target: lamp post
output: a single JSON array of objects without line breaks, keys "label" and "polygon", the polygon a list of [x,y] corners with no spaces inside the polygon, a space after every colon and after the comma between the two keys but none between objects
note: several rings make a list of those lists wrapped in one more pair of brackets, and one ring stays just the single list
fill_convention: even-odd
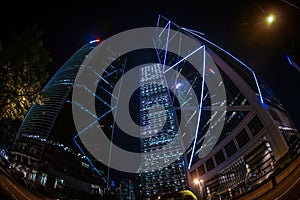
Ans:
[{"label": "lamp post", "polygon": [[207,199],[210,200],[211,200],[211,196],[210,192],[209,187],[206,188],[207,194]]},{"label": "lamp post", "polygon": [[200,181],[197,179],[195,179],[194,182],[195,185],[199,185],[199,190],[200,196],[201,198],[201,188]]},{"label": "lamp post", "polygon": [[203,199],[206,199],[206,191],[203,179],[200,179],[200,184],[202,188],[203,194]]},{"label": "lamp post", "polygon": [[200,198],[201,196],[202,198],[200,199],[206,199],[206,193],[205,189],[204,182],[202,179],[198,180],[200,179],[195,179],[194,182],[195,185],[199,185]]},{"label": "lamp post", "polygon": [[231,200],[233,196],[232,195],[231,188],[228,188],[230,198]]}]

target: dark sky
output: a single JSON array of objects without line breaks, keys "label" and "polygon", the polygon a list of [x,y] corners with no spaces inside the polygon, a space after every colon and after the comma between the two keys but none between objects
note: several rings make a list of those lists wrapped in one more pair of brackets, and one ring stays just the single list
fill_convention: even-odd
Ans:
[{"label": "dark sky", "polygon": [[[44,32],[45,47],[49,50],[54,62],[48,67],[51,75],[78,49],[87,42],[98,37],[105,39],[117,33],[133,28],[151,26],[155,26],[158,15],[163,15],[181,26],[204,32],[208,38],[230,52],[251,67],[274,92],[281,101],[298,125],[300,125],[300,94],[299,90],[300,82],[300,73],[294,68],[290,67],[285,57],[290,44],[294,39],[299,50],[300,42],[300,0],[283,1],[277,0],[270,1],[266,0],[222,1],[217,0],[201,1],[157,1],[136,1],[139,3],[128,1],[111,1],[107,4],[104,0],[92,1],[74,1],[66,3],[65,1],[2,1],[0,16],[0,41],[4,41],[9,30],[22,31],[26,25],[37,24]],[[273,12],[277,17],[273,26],[269,27],[264,23],[264,18],[269,12]],[[298,59],[300,55],[298,50]]]}]

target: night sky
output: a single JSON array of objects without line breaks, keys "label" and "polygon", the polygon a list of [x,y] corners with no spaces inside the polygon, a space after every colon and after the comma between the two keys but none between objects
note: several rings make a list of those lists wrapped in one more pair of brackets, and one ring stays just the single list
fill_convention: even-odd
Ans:
[{"label": "night sky", "polygon": [[[251,67],[274,92],[290,114],[298,126],[300,126],[300,94],[299,90],[300,82],[300,72],[290,66],[285,57],[290,45],[294,40],[298,51],[298,59],[300,55],[299,51],[300,41],[300,0],[283,1],[277,0],[269,1],[265,0],[221,1],[214,0],[206,1],[166,1],[162,3],[158,1],[139,1],[139,3],[124,1],[107,3],[100,1],[82,1],[78,2],[74,1],[67,3],[63,1],[2,1],[0,16],[0,41],[4,42],[9,30],[22,31],[28,25],[37,24],[44,32],[45,47],[50,51],[53,61],[49,67],[51,77],[62,64],[83,45],[91,40],[99,37],[105,39],[119,32],[138,27],[155,26],[159,13],[172,20],[179,25],[206,33],[207,38],[223,47]],[[275,23],[270,27],[265,24],[264,19],[270,11],[277,16]]]}]

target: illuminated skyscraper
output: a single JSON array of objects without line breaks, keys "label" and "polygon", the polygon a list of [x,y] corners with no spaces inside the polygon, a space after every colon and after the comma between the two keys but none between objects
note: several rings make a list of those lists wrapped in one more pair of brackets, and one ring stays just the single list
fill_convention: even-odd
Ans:
[{"label": "illuminated skyscraper", "polygon": [[[177,127],[168,90],[164,81],[163,70],[160,65],[150,65],[142,68],[140,72],[140,80],[141,84],[140,91],[140,110],[141,134],[146,137],[141,139],[141,152],[151,154],[142,157],[141,167],[144,173],[140,174],[141,180],[141,188],[143,199],[151,199],[158,196],[175,191],[179,191],[187,188],[185,165],[183,157],[181,154],[182,150],[180,140],[176,139]],[[169,162],[169,160],[175,161],[165,167],[161,167],[164,162]],[[171,147],[163,147],[173,140],[176,140]],[[163,148],[163,151],[158,152],[157,150]]]},{"label": "illuminated skyscraper", "polygon": [[73,140],[76,134],[76,130],[72,122],[71,97],[74,81],[79,69],[86,57],[94,48],[99,42],[92,42],[81,47],[56,73],[47,84],[42,91],[43,97],[40,101],[41,103],[36,102],[30,109],[21,125],[16,138],[12,146],[10,154],[16,169],[23,172],[25,177],[34,181],[40,182],[44,187],[47,183],[51,188],[59,182],[66,184],[79,190],[90,192],[104,186],[104,171],[99,164],[96,168],[90,160],[78,147]]}]

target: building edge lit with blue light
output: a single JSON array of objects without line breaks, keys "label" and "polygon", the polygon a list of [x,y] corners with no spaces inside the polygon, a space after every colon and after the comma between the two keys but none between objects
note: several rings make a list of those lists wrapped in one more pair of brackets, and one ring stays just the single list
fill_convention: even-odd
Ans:
[{"label": "building edge lit with blue light", "polygon": [[[217,142],[209,153],[204,157],[200,159],[198,155],[201,150],[203,139],[209,131],[208,123],[214,120],[219,121],[209,111],[210,98],[214,96],[208,92],[207,85],[198,93],[209,99],[200,98],[203,102],[202,117],[196,132],[198,136],[194,144],[185,153],[185,159],[187,166],[187,172],[189,188],[197,194],[200,199],[211,198],[212,195],[219,199],[223,199],[237,197],[247,192],[262,182],[270,176],[279,164],[282,166],[284,161],[284,157],[292,152],[299,154],[300,152],[299,132],[290,116],[283,106],[270,89],[256,75],[252,69],[230,53],[212,42],[206,39],[204,34],[197,31],[181,27],[161,15],[158,21],[158,27],[165,27],[166,31],[171,28],[188,35],[198,41],[200,45],[204,45],[207,54],[218,68],[223,80],[219,84],[224,84],[226,93],[226,98],[227,109],[222,132]],[[205,66],[208,72],[204,77],[213,76],[216,72],[211,70],[209,66]],[[192,81],[196,75],[185,76]],[[185,95],[183,87],[182,95]]]}]

